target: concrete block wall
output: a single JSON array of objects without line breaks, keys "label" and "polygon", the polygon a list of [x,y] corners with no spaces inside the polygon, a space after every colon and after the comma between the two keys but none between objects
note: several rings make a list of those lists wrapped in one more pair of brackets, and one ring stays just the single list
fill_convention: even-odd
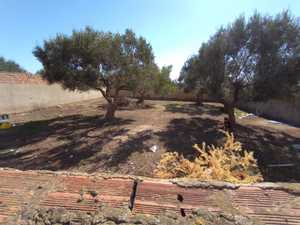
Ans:
[{"label": "concrete block wall", "polygon": [[69,91],[64,89],[58,84],[49,85],[48,83],[37,76],[30,76],[26,74],[14,73],[0,73],[0,114],[6,113],[21,112],[33,110],[46,107],[69,103],[82,101],[91,99],[102,98],[101,94],[97,91],[89,91],[85,92],[73,91]]},{"label": "concrete block wall", "polygon": [[249,112],[266,117],[267,118],[280,121],[285,122],[292,125],[299,126],[300,126],[300,102],[292,101],[294,102],[288,102],[280,100],[273,99],[265,102],[249,102],[242,104],[240,104],[241,108]]}]

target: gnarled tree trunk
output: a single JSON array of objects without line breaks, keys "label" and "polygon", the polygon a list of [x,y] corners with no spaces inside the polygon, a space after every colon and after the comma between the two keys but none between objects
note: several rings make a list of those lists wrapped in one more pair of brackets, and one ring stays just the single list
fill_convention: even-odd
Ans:
[{"label": "gnarled tree trunk", "polygon": [[115,118],[115,113],[117,109],[118,105],[118,102],[117,102],[119,95],[119,91],[122,90],[118,88],[116,89],[114,94],[112,95],[110,90],[107,86],[107,88],[106,92],[101,92],[106,94],[102,95],[104,96],[108,103],[106,111],[105,118],[107,120],[111,120]]},{"label": "gnarled tree trunk", "polygon": [[234,104],[228,103],[229,102],[224,102],[224,109],[225,113],[229,116],[224,118],[224,130],[230,132],[230,133],[233,132],[234,127],[236,122],[235,118],[234,109]]},{"label": "gnarled tree trunk", "polygon": [[229,121],[232,126],[234,126],[236,122],[236,120],[234,112],[234,105],[232,104],[228,104],[225,109],[226,109],[226,113],[228,114]]},{"label": "gnarled tree trunk", "polygon": [[236,123],[236,120],[234,110],[236,105],[238,101],[239,94],[241,87],[239,83],[234,83],[236,84],[229,84],[229,85],[225,87],[224,102],[224,110],[227,115],[228,115],[229,131],[231,130],[232,131]]},{"label": "gnarled tree trunk", "polygon": [[143,105],[144,103],[144,96],[140,96],[137,101],[136,104],[139,105]]},{"label": "gnarled tree trunk", "polygon": [[203,104],[203,94],[200,92],[198,92],[196,96],[196,103],[198,106],[202,106]]},{"label": "gnarled tree trunk", "polygon": [[115,103],[111,102],[109,104],[108,102],[106,113],[105,115],[105,119],[109,120],[113,120],[111,119],[115,118],[115,113],[117,109],[117,105]]},{"label": "gnarled tree trunk", "polygon": [[139,97],[136,103],[138,105],[143,105],[144,103],[145,94],[142,90],[139,94]]},{"label": "gnarled tree trunk", "polygon": [[137,100],[136,104],[139,105],[143,105],[144,103],[144,99],[145,98],[141,97]]}]

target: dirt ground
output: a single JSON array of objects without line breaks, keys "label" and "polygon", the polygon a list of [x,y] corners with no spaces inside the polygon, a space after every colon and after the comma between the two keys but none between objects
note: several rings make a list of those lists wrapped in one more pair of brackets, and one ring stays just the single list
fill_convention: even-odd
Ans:
[{"label": "dirt ground", "polygon": [[[224,139],[224,135],[218,131],[222,124],[224,116],[221,110],[222,106],[216,103],[206,103],[201,108],[190,102],[160,101],[145,101],[149,107],[142,109],[122,108],[117,112],[117,119],[112,122],[105,122],[103,118],[105,111],[105,102],[100,100],[92,100],[84,102],[59,106],[28,112],[11,115],[11,121],[17,125],[10,129],[0,131],[0,167],[10,167],[27,170],[32,169],[63,170],[87,172],[107,172],[148,176],[153,176],[153,171],[159,161],[161,154],[168,151],[176,151],[183,154],[187,157],[193,158],[197,152],[192,147],[194,143],[221,144]],[[293,148],[293,144],[300,144],[300,128],[294,127],[284,124],[271,123],[265,119],[257,117],[250,117],[236,120],[238,124],[235,133],[236,137],[243,145],[245,149],[254,151],[265,180],[270,181],[300,181],[300,151]],[[294,164],[290,167],[269,167],[270,164],[288,164]],[[151,151],[152,146],[156,146],[156,151]]]}]

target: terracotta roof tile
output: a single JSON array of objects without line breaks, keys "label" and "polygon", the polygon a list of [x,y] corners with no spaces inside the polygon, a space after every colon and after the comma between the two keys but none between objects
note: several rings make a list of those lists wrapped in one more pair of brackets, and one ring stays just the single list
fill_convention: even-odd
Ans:
[{"label": "terracotta roof tile", "polygon": [[92,175],[31,171],[21,171],[6,169],[0,169],[0,224],[7,224],[13,220],[15,224],[24,207],[44,207],[48,208],[57,207],[61,207],[71,211],[79,211],[88,212],[97,210],[100,203],[104,203],[114,207],[128,207],[130,201],[134,203],[132,208],[133,213],[153,214],[155,215],[164,212],[174,212],[180,214],[183,210],[187,215],[194,209],[202,207],[212,212],[220,212],[228,210],[232,208],[271,225],[282,224],[300,224],[300,211],[299,194],[292,193],[283,189],[273,188],[269,184],[268,188],[264,188],[260,185],[239,186],[235,188],[206,187],[181,187],[170,182],[152,179],[146,179],[139,181],[134,195],[133,196],[134,178],[130,177],[109,177],[97,174]]}]

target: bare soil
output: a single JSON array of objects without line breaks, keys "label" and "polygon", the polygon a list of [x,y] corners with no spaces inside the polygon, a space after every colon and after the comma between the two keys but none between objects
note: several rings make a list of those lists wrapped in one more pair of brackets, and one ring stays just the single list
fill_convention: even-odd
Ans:
[{"label": "bare soil", "polygon": [[[200,107],[191,102],[159,101],[145,101],[148,107],[137,109],[133,107],[124,107],[117,111],[117,118],[111,122],[107,122],[103,119],[105,112],[105,102],[101,100],[92,100],[79,103],[64,105],[11,115],[11,121],[17,125],[10,129],[0,131],[0,167],[10,167],[25,170],[37,170],[37,169],[78,171],[91,173],[96,172],[107,172],[148,176],[153,176],[153,172],[162,154],[168,151],[176,151],[183,154],[187,157],[193,158],[197,152],[192,147],[194,143],[221,144],[225,137],[219,130],[222,126],[224,115],[221,109],[223,105],[216,103],[206,103]],[[237,120],[238,124],[234,134],[247,150],[254,151],[265,180],[270,181],[300,181],[300,151],[293,149],[292,144],[300,144],[300,128],[294,127],[284,124],[274,124],[265,119],[258,117],[251,117]],[[293,167],[269,167],[270,164],[293,164]],[[150,148],[157,145],[157,149],[154,153]]]}]

